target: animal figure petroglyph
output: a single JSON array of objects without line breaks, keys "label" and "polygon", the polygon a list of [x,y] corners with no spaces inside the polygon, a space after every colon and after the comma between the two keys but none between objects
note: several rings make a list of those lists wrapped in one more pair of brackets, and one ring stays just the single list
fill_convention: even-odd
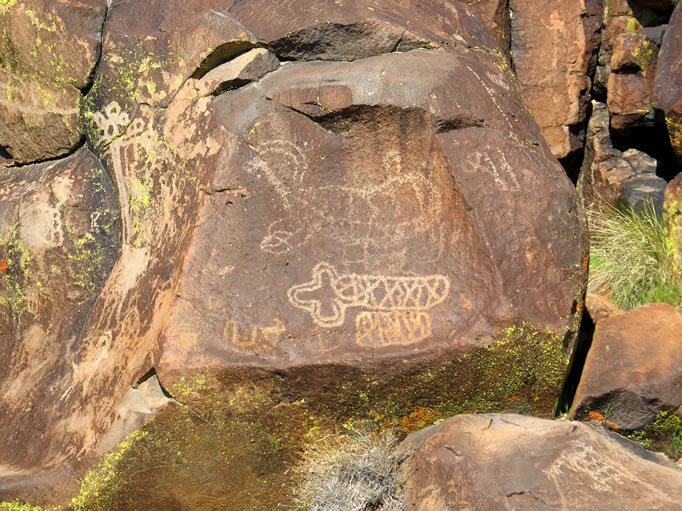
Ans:
[{"label": "animal figure petroglyph", "polygon": [[[443,192],[422,169],[404,170],[400,152],[388,151],[383,159],[386,178],[378,183],[308,184],[309,164],[302,148],[290,142],[275,140],[252,147],[258,156],[246,166],[246,172],[258,178],[265,178],[281,200],[286,216],[272,223],[260,244],[261,250],[277,255],[287,252],[299,245],[319,238],[319,234],[333,234],[335,241],[345,248],[344,260],[348,263],[376,262],[377,257],[387,257],[382,263],[391,270],[399,271],[409,259],[405,248],[411,240],[418,239],[417,245],[428,247],[428,256],[422,257],[422,263],[435,262],[442,255],[445,245],[444,223],[438,221],[442,212]],[[301,212],[305,212],[305,224],[301,225]],[[345,228],[338,229],[341,219]],[[329,203],[334,205],[333,212],[329,207]]]},{"label": "animal figure petroglyph", "polygon": [[362,346],[385,346],[391,344],[410,344],[431,336],[431,317],[426,311],[444,301],[449,294],[450,282],[448,277],[441,275],[419,276],[398,276],[347,274],[339,275],[334,267],[327,263],[319,263],[313,269],[311,281],[288,289],[288,300],[296,307],[307,311],[316,324],[325,328],[337,327],[344,323],[347,309],[354,307],[366,309],[356,317],[356,342]]}]

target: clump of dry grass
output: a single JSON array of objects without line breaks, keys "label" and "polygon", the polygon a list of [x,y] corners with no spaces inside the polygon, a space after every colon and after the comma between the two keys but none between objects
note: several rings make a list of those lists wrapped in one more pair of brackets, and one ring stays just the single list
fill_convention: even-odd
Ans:
[{"label": "clump of dry grass", "polygon": [[387,430],[377,433],[369,433],[354,429],[349,435],[338,437],[328,437],[306,450],[301,461],[295,470],[301,482],[296,492],[298,503],[308,511],[397,511],[403,509],[403,489],[399,478],[401,459],[396,450],[397,439],[393,431]]},{"label": "clump of dry grass", "polygon": [[590,255],[589,278],[591,288],[609,293],[614,302],[627,310],[646,303],[665,302],[682,309],[682,290],[671,266],[662,217],[656,214],[653,204],[648,201],[640,211],[633,211],[628,205],[620,208],[604,205],[588,212],[590,232]]}]

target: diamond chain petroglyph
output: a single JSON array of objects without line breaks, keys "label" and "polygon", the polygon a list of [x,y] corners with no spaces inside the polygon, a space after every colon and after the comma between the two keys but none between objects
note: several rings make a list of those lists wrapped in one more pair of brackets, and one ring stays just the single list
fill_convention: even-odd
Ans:
[{"label": "diamond chain petroglyph", "polygon": [[313,269],[311,281],[291,287],[288,292],[289,301],[296,307],[308,311],[316,325],[326,328],[338,327],[344,323],[347,309],[353,307],[366,309],[356,317],[356,342],[362,346],[384,346],[394,344],[411,344],[431,336],[431,316],[427,311],[445,300],[449,293],[450,279],[443,275],[415,276],[397,276],[349,274],[338,274],[335,267],[327,263],[319,263]]}]

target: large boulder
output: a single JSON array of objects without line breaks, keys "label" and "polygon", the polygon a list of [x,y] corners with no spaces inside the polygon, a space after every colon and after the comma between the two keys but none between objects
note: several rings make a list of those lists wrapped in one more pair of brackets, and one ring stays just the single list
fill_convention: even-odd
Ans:
[{"label": "large boulder", "polygon": [[637,129],[653,127],[655,122],[654,108],[652,104],[652,92],[657,63],[658,47],[643,33],[621,33],[615,40],[610,65],[611,72],[608,81],[607,104],[610,116],[610,126],[615,132],[626,136],[631,135]]},{"label": "large boulder", "polygon": [[[140,423],[151,406],[131,404],[130,388],[153,372],[174,400],[86,480],[77,506],[121,510],[146,505],[172,509],[274,507],[287,491],[286,466],[315,431],[360,415],[389,423],[413,407],[428,407],[440,414],[504,408],[513,396],[522,396],[530,410],[549,415],[563,379],[573,346],[585,284],[586,240],[583,215],[573,187],[549,150],[516,89],[509,65],[472,9],[458,2],[426,2],[415,5],[391,0],[354,3],[241,1],[227,7],[217,0],[170,3],[138,0],[115,5],[107,17],[100,65],[81,112],[88,144],[112,178],[120,209],[121,243],[113,269],[105,268],[87,321],[73,338],[75,358],[43,365],[56,379],[51,391],[62,400],[14,438],[11,419],[1,433],[10,454],[29,441],[41,457],[0,460],[28,479],[42,502],[55,501],[36,470],[72,466],[79,475],[102,443],[126,430],[126,416]],[[0,480],[0,497],[25,497],[17,484]],[[110,476],[111,459],[117,460],[117,476]],[[196,500],[197,484],[208,500]],[[23,345],[10,343],[10,356]]]},{"label": "large boulder", "polygon": [[670,20],[670,25],[664,36],[659,56],[655,81],[654,100],[656,108],[663,111],[671,143],[678,160],[682,163],[682,73],[680,69],[682,62],[682,6],[678,4]]},{"label": "large boulder", "polygon": [[557,158],[564,159],[583,148],[585,134],[584,128],[589,109],[591,82],[590,77],[594,68],[599,47],[602,14],[600,2],[593,0],[559,2],[552,0],[509,0],[512,13],[512,52],[514,65],[523,94],[539,125],[550,149]]},{"label": "large boulder", "polygon": [[612,316],[597,323],[592,343],[574,399],[570,412],[570,417],[587,418],[592,411],[606,417],[622,430],[630,431],[643,428],[653,422],[659,412],[678,408],[682,403],[682,317],[672,306],[665,304],[646,304],[621,315]]},{"label": "large boulder", "polygon": [[60,1],[48,0],[11,0],[0,2],[0,105],[0,116],[3,120],[0,130],[0,165],[24,164],[54,158],[72,152],[82,138],[79,122],[79,107],[82,96],[81,91],[89,85],[93,70],[99,58],[102,29],[107,10],[107,0]]},{"label": "large boulder", "polygon": [[502,509],[530,511],[557,509],[585,509],[597,501],[603,507],[645,511],[652,509],[671,511],[678,509],[682,493],[682,472],[662,456],[648,452],[636,444],[588,424],[546,420],[520,415],[461,415],[407,437],[401,448],[411,455],[406,462],[405,491],[405,510],[441,511],[463,509]]}]

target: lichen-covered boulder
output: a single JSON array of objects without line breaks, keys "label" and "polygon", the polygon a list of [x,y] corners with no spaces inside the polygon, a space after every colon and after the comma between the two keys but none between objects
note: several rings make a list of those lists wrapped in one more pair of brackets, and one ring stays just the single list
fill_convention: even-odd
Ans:
[{"label": "lichen-covered boulder", "polygon": [[637,129],[653,127],[655,119],[652,101],[652,92],[657,63],[658,47],[641,32],[620,34],[615,40],[610,65],[611,72],[608,81],[607,104],[610,116],[610,126],[613,130],[622,135],[630,135]]},{"label": "lichen-covered boulder", "polygon": [[0,165],[24,164],[54,158],[71,152],[82,138],[79,120],[79,108],[83,90],[90,84],[92,72],[99,58],[102,28],[107,9],[107,0],[60,1],[48,0],[7,0],[0,3],[0,113],[3,122],[0,126]]},{"label": "lichen-covered boulder", "polygon": [[[0,472],[3,483],[12,486],[17,477],[29,484],[36,473],[68,471],[82,444],[82,438],[97,433],[89,426],[84,428],[75,418],[82,411],[73,398],[87,392],[95,401],[99,392],[107,393],[108,389],[91,386],[93,378],[101,368],[101,360],[86,354],[81,343],[82,334],[87,328],[98,296],[119,252],[119,231],[118,206],[108,174],[94,155],[84,148],[67,158],[53,162],[24,166],[17,169],[0,169],[0,405],[3,411],[0,421]],[[94,340],[98,346],[111,346],[115,340],[107,335]]]},{"label": "lichen-covered boulder", "polygon": [[[128,509],[145,505],[176,509],[275,507],[288,495],[287,465],[314,435],[359,417],[392,424],[416,408],[428,408],[434,416],[463,411],[503,409],[518,398],[527,409],[550,414],[572,351],[585,286],[586,246],[583,216],[573,187],[549,150],[516,89],[509,65],[472,9],[458,2],[426,2],[416,5],[390,0],[343,4],[331,1],[277,3],[255,0],[229,3],[207,0],[171,4],[138,0],[114,5],[106,20],[100,65],[80,112],[88,145],[111,177],[120,209],[120,249],[77,340],[79,359],[56,373],[64,396],[60,411],[25,430],[44,459],[15,465],[27,473],[37,465],[74,467],[79,476],[109,431],[125,431],[120,403],[139,379],[154,372],[174,402],[122,444],[87,477],[76,503],[84,509]],[[34,478],[35,493],[52,502],[44,484]],[[25,495],[1,484],[0,497]]]}]

